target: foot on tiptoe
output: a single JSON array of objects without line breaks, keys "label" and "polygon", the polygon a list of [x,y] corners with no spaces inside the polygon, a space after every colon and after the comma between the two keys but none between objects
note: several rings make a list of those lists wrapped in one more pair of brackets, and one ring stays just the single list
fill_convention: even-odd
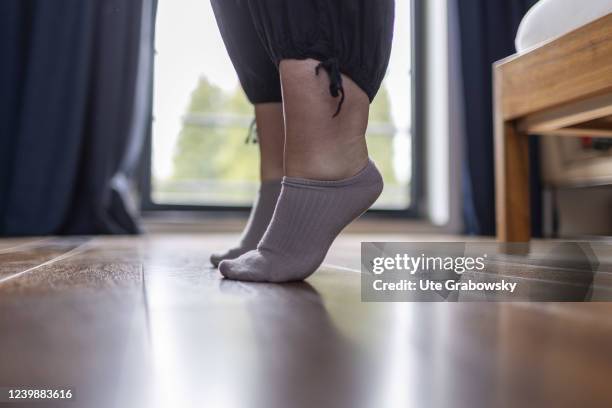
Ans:
[{"label": "foot on tiptoe", "polygon": [[332,243],[342,229],[368,209],[376,200],[382,191],[383,185],[382,177],[373,162],[369,161],[365,168],[355,175],[346,179],[335,181],[324,181],[287,177],[283,178],[281,193],[273,216],[269,226],[256,249],[247,252],[232,260],[224,260],[219,265],[219,270],[226,278],[238,280],[272,282],[284,282],[302,280],[312,274],[322,263]]},{"label": "foot on tiptoe", "polygon": [[217,267],[221,261],[236,258],[249,251],[255,249],[265,232],[271,220],[274,210],[281,188],[281,180],[272,180],[270,181],[263,181],[249,217],[248,221],[238,245],[224,252],[211,255],[210,260],[213,266]]}]

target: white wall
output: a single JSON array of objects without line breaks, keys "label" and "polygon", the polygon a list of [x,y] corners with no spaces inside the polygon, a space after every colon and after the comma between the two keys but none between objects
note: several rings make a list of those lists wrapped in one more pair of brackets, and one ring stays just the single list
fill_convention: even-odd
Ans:
[{"label": "white wall", "polygon": [[446,227],[448,231],[458,233],[462,228],[461,199],[461,176],[463,128],[462,89],[458,41],[458,27],[453,17],[455,4],[454,0],[423,0],[424,12],[424,26],[425,43],[424,52],[424,101],[425,105],[424,130],[425,159],[424,163],[425,179],[426,208],[427,214],[433,224]]},{"label": "white wall", "polygon": [[425,104],[425,161],[424,166],[427,209],[428,215],[434,225],[443,225],[449,222],[449,187],[448,104],[448,39],[447,0],[428,0],[424,2],[425,26],[425,42],[424,52],[425,64],[423,76],[425,80],[424,94]]}]

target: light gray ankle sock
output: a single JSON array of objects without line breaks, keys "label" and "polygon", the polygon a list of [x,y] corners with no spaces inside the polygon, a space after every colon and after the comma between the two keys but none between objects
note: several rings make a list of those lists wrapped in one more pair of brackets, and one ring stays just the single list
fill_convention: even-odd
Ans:
[{"label": "light gray ankle sock", "polygon": [[341,230],[369,208],[380,195],[383,185],[382,177],[373,162],[369,161],[368,165],[355,176],[340,181],[321,181],[287,177],[283,179],[281,192],[270,224],[256,250],[250,251],[233,260],[225,260],[219,264],[219,271],[226,277],[231,279],[251,281],[282,282],[302,280],[309,276],[321,265],[330,246]]},{"label": "light gray ankle sock", "polygon": [[248,221],[238,245],[223,253],[211,255],[210,261],[216,268],[222,260],[236,258],[245,253],[256,248],[265,232],[272,217],[281,189],[281,180],[262,181],[257,197],[254,202]]}]

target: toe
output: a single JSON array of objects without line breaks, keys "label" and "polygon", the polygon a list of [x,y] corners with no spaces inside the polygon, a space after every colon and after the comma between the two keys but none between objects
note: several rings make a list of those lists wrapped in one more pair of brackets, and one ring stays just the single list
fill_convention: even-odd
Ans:
[{"label": "toe", "polygon": [[223,259],[223,256],[219,254],[212,254],[210,257],[210,261],[211,263],[214,267],[218,267],[220,263]]},{"label": "toe", "polygon": [[219,272],[226,278],[231,279],[237,280],[238,278],[239,280],[238,275],[232,266],[233,262],[230,260],[222,260],[218,265]]},{"label": "toe", "polygon": [[234,259],[230,260],[224,259],[219,265],[219,270],[222,275],[228,279],[254,282],[265,281],[265,276],[261,274],[260,267],[258,263],[258,257],[256,251],[252,251]]}]

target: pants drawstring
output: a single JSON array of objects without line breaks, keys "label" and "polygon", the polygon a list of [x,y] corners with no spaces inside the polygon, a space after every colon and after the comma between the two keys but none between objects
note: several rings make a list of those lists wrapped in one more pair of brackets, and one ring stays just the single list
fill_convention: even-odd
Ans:
[{"label": "pants drawstring", "polygon": [[345,99],[345,95],[342,80],[341,72],[339,67],[339,63],[337,58],[331,58],[318,64],[315,70],[315,73],[318,77],[320,69],[324,69],[327,73],[329,77],[330,81],[330,87],[329,87],[331,95],[335,98],[341,96],[337,109],[333,117],[338,116],[340,112]]},{"label": "pants drawstring", "polygon": [[256,144],[258,141],[257,134],[256,119],[254,118],[251,123],[248,130],[246,138],[244,142],[246,144],[253,143],[251,144]]}]

